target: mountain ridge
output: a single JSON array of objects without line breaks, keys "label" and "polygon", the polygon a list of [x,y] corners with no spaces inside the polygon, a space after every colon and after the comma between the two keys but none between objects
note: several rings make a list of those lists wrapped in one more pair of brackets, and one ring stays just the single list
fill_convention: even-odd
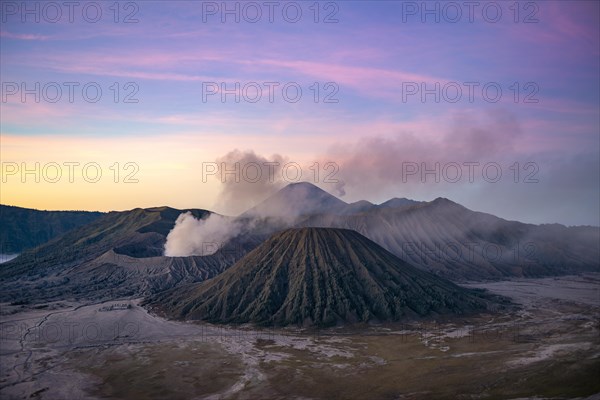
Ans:
[{"label": "mountain ridge", "polygon": [[102,216],[104,213],[93,211],[80,211],[76,210],[54,211],[40,210],[0,204],[0,253],[5,254],[19,253],[24,250],[33,248],[67,232],[91,222]]},{"label": "mountain ridge", "polygon": [[47,301],[65,297],[72,298],[105,299],[114,296],[140,296],[154,290],[164,290],[180,283],[193,282],[211,277],[221,272],[236,261],[256,244],[237,243],[233,246],[223,246],[214,255],[202,257],[196,256],[171,258],[163,256],[166,236],[173,227],[178,216],[183,212],[190,212],[197,218],[205,218],[211,215],[210,211],[199,209],[179,210],[168,207],[147,209],[137,208],[130,211],[106,213],[96,221],[70,231],[35,248],[24,252],[18,257],[3,264],[0,270],[0,281],[2,288],[0,299],[4,301]]},{"label": "mountain ridge", "polygon": [[[97,282],[97,276],[101,276],[120,293],[128,293],[127,286],[133,288],[133,295],[139,296],[154,290],[163,290],[179,283],[197,282],[221,273],[276,232],[290,228],[314,227],[350,229],[355,230],[413,266],[455,282],[500,280],[521,277],[553,276],[600,270],[600,227],[568,227],[558,224],[535,225],[506,220],[489,214],[473,211],[444,197],[401,207],[381,207],[365,201],[350,203],[333,201],[333,212],[298,215],[287,219],[276,217],[222,217],[240,229],[211,257],[187,256],[176,262],[172,258],[163,256],[166,238],[181,213],[189,211],[199,220],[215,213],[202,209],[180,210],[165,206],[106,213],[96,220],[67,232],[3,264],[0,270],[1,298],[24,297],[29,299],[53,297],[79,290],[78,296],[100,298],[108,293],[108,289]],[[141,274],[145,262],[152,264],[157,273],[151,277]],[[69,277],[70,282],[50,290],[44,285],[53,284]],[[165,277],[166,285],[157,284],[158,277]],[[297,188],[311,188],[310,184],[300,184]],[[346,213],[352,206],[356,212]],[[494,251],[499,251],[499,257],[494,257]],[[322,188],[315,191],[323,196]]]}]

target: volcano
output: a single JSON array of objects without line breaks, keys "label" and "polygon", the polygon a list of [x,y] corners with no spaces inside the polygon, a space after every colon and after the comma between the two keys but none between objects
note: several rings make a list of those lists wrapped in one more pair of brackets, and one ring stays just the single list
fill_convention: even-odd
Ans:
[{"label": "volcano", "polygon": [[275,325],[330,326],[335,324],[377,321],[393,321],[445,314],[463,315],[488,309],[494,304],[481,294],[458,286],[444,279],[413,267],[356,231],[330,228],[301,228],[286,230],[274,235],[245,256],[220,275],[199,284],[188,285],[154,295],[147,300],[146,304],[173,318],[202,320],[219,323],[253,323],[259,325]]},{"label": "volcano", "polygon": [[348,206],[348,204],[334,196],[314,185],[306,182],[301,182],[289,184],[259,204],[243,213],[240,217],[283,217],[287,219],[295,218],[301,215],[317,214],[322,213],[336,214],[343,213]]}]

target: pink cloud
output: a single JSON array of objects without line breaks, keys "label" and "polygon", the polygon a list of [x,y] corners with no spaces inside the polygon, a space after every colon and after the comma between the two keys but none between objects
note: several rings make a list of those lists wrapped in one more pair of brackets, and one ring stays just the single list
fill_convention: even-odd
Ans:
[{"label": "pink cloud", "polygon": [[399,98],[399,90],[402,86],[402,82],[426,82],[431,84],[437,82],[443,84],[449,81],[448,79],[419,74],[397,70],[390,70],[386,69],[323,63],[308,61],[296,61],[276,60],[273,59],[260,61],[263,64],[278,67],[285,69],[290,69],[307,76],[313,77],[317,79],[336,82],[341,85],[348,86],[365,93],[378,96]]},{"label": "pink cloud", "polygon": [[[598,15],[599,11],[597,2],[589,1],[546,1],[535,3],[539,8],[535,14],[530,15],[533,9],[521,10],[520,19],[531,16],[539,21],[535,23],[512,23],[499,26],[513,36],[518,37],[518,40],[538,43],[542,46],[575,44],[574,48],[585,48],[586,53],[591,51],[598,55],[599,50],[597,44],[599,40]],[[565,49],[572,51],[574,47],[569,47]],[[588,46],[595,43],[595,46]]]},{"label": "pink cloud", "polygon": [[34,34],[23,34],[13,33],[6,31],[0,31],[0,37],[3,38],[21,40],[46,40],[50,39],[50,36]]},{"label": "pink cloud", "polygon": [[[150,54],[146,51],[129,52],[125,54],[117,54],[112,50],[107,51],[96,51],[92,53],[78,52],[76,57],[69,53],[44,53],[16,60],[18,64],[34,67],[40,67],[61,72],[89,74],[93,75],[127,77],[140,79],[178,81],[233,81],[237,79],[185,73],[176,71],[174,67],[188,64],[193,66],[199,71],[204,66],[216,61],[227,61],[227,55],[218,52],[211,53],[203,52],[202,54],[184,53],[170,51],[156,52]],[[64,59],[69,59],[70,63],[64,63]]]}]

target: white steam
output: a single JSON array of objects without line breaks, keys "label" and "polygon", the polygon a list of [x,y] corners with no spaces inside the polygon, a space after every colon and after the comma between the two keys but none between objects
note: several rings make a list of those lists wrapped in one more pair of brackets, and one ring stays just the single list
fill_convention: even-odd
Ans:
[{"label": "white steam", "polygon": [[217,250],[221,248],[231,239],[239,234],[241,230],[241,225],[229,218],[216,214],[211,214],[205,219],[197,219],[189,212],[180,214],[177,219],[174,227],[169,233],[166,240],[164,256],[179,257],[194,255],[203,256],[214,254]]}]

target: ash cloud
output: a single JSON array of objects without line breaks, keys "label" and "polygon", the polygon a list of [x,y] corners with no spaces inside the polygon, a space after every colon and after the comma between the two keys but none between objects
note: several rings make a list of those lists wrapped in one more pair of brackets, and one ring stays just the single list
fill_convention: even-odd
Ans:
[{"label": "ash cloud", "polygon": [[[218,196],[216,204],[233,215],[237,215],[249,209],[275,193],[287,184],[282,177],[281,170],[289,159],[276,154],[268,158],[251,151],[234,150],[215,160],[216,173],[212,178],[221,180],[221,191]],[[240,221],[233,217],[227,217],[217,214],[210,214],[206,219],[197,220],[190,212],[179,215],[174,227],[166,238],[164,256],[179,257],[195,255],[202,256],[213,254],[228,243],[232,239],[241,234],[246,230],[254,227],[253,221]],[[264,216],[258,215],[252,215],[255,220]]]},{"label": "ash cloud", "polygon": [[[422,189],[422,163],[432,170],[437,162],[442,166],[452,163],[479,162],[503,162],[507,157],[514,156],[518,139],[522,136],[522,131],[515,117],[507,112],[498,111],[488,114],[484,121],[476,120],[465,113],[456,114],[453,124],[447,132],[439,132],[437,139],[430,136],[422,138],[412,132],[400,132],[395,137],[383,136],[364,137],[352,143],[341,143],[330,148],[322,158],[336,161],[339,168],[340,183],[336,188],[339,194],[347,191],[360,191],[360,193],[380,194],[390,187],[397,189],[397,185],[401,185],[406,190]],[[407,163],[418,163],[418,173],[403,177],[403,168],[408,169]],[[465,166],[463,172],[468,172]]]},{"label": "ash cloud", "polygon": [[288,162],[288,158],[275,154],[268,158],[257,154],[253,151],[241,151],[236,149],[217,159],[218,171],[217,176],[220,180],[222,188],[217,200],[218,205],[226,208],[227,212],[237,215],[247,210],[273,194],[285,186],[287,182],[282,178],[282,168]]},{"label": "ash cloud", "polygon": [[[517,220],[536,223],[553,222],[581,225],[597,225],[600,218],[598,211],[599,166],[597,154],[581,155],[566,164],[564,155],[525,151],[518,145],[524,133],[513,114],[497,110],[487,114],[485,119],[476,119],[465,113],[457,114],[451,126],[437,137],[420,137],[411,132],[403,132],[394,137],[384,136],[363,137],[354,142],[340,143],[316,159],[322,166],[327,162],[334,162],[338,168],[337,183],[311,182],[340,197],[347,194],[351,197],[373,201],[399,196],[428,200],[438,197],[448,197],[470,208]],[[223,244],[255,226],[263,218],[278,219],[284,227],[295,223],[300,209],[307,206],[315,196],[311,193],[302,196],[301,189],[291,197],[298,200],[272,201],[268,209],[260,206],[248,212],[244,213],[292,182],[283,178],[282,169],[291,159],[278,154],[268,157],[248,151],[234,150],[217,159],[219,173],[213,178],[221,180],[221,192],[218,197],[218,205],[235,215],[241,214],[246,220],[243,227],[233,219],[214,214],[205,220],[196,220],[190,215],[182,214],[167,239],[165,256],[207,255],[206,243],[219,243]],[[481,172],[474,185],[465,178],[457,183],[423,181],[421,174],[411,175],[407,182],[402,179],[403,163],[410,162],[432,166],[436,163],[496,162],[507,168],[515,162],[537,161],[539,165],[539,183],[533,184],[514,183],[511,175],[494,184],[481,181]],[[309,171],[311,165],[301,165],[303,171]],[[239,179],[235,179],[236,168]],[[512,173],[505,168],[504,173]]]},{"label": "ash cloud", "polygon": [[[352,143],[342,143],[329,149],[321,158],[336,161],[339,167],[340,189],[346,191],[353,200],[364,199],[373,201],[397,196],[428,200],[438,197],[447,197],[471,209],[488,212],[501,217],[537,224],[558,222],[568,225],[600,225],[600,164],[598,154],[591,149],[573,154],[557,152],[539,151],[531,145],[531,140],[523,130],[517,118],[511,113],[499,109],[476,118],[467,113],[458,113],[447,130],[440,130],[438,137],[432,137],[430,133],[425,137],[412,132],[399,132],[396,137],[384,136],[363,137]],[[422,162],[430,169],[438,162],[442,167],[451,163],[463,164],[476,161],[480,165],[474,168],[475,177],[473,182],[469,181],[468,168],[463,166],[461,179],[457,182],[449,182],[442,177],[437,183],[431,175],[422,177]],[[483,178],[482,170],[484,165],[493,162],[502,166],[502,178],[493,184]],[[420,170],[415,174],[403,177],[403,163],[417,163]],[[517,163],[519,172],[516,178],[513,167]],[[536,168],[524,168],[527,163],[533,163]]]},{"label": "ash cloud", "polygon": [[[343,182],[335,179],[336,175],[332,174],[333,168],[328,160],[319,163],[318,179],[315,179],[314,171],[315,167],[314,163],[305,164],[281,155],[275,154],[269,157],[257,154],[251,150],[246,151],[234,150],[215,160],[219,170],[214,177],[221,181],[221,191],[218,196],[215,206],[224,208],[227,213],[233,215],[239,215],[247,211],[289,184],[304,182],[308,182],[324,188],[326,190],[339,196],[345,195]],[[294,214],[296,209],[301,209],[304,201],[309,200],[308,193],[303,193],[299,188],[296,192],[295,204],[281,204],[281,209],[271,210],[264,210],[258,217],[272,216],[276,215],[286,218],[288,214]]]}]

